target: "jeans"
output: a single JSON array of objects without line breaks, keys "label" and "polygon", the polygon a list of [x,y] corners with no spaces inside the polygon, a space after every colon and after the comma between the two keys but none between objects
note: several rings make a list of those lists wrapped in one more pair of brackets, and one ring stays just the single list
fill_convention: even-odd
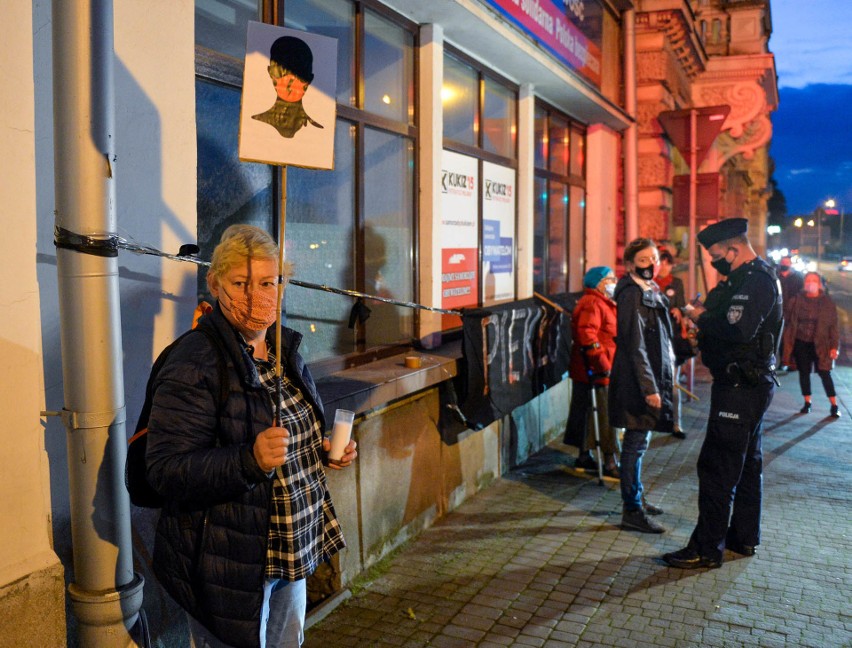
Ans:
[{"label": "jeans", "polygon": [[626,429],[622,443],[620,476],[621,494],[625,510],[633,511],[642,509],[643,486],[641,480],[641,468],[643,456],[648,447],[650,436],[650,431],[644,430]]},{"label": "jeans", "polygon": [[[303,643],[306,608],[306,579],[292,582],[280,580],[266,580],[264,584],[264,598],[261,613],[260,641],[262,648],[298,648]],[[187,613],[190,631],[190,644],[192,648],[229,648],[228,644],[221,642],[200,623]]]}]

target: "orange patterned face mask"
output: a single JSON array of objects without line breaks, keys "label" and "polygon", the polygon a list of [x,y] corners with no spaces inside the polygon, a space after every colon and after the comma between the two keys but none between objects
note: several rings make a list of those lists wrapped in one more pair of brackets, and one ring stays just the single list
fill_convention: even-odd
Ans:
[{"label": "orange patterned face mask", "polygon": [[296,76],[288,73],[274,80],[276,91],[280,99],[287,102],[296,102],[301,100],[304,95],[309,84],[303,81]]},{"label": "orange patterned face mask", "polygon": [[245,293],[236,299],[222,289],[223,293],[228,297],[229,305],[221,304],[222,308],[230,312],[236,324],[248,330],[255,331],[263,331],[275,323],[277,316],[277,296],[272,296],[256,291],[249,295]]}]

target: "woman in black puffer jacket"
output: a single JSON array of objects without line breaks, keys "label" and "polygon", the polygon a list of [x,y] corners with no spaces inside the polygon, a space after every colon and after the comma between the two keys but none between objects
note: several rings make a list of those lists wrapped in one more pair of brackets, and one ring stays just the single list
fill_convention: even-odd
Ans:
[{"label": "woman in black puffer jacket", "polygon": [[[259,646],[298,646],[302,641],[306,603],[305,579],[317,566],[345,546],[326,485],[323,460],[328,450],[322,405],[309,371],[297,350],[301,335],[285,328],[282,333],[282,386],[279,392],[274,376],[274,332],[277,307],[277,246],[265,231],[238,224],[227,229],[213,255],[207,283],[218,305],[199,321],[199,333],[186,336],[170,354],[154,384],[146,457],[149,483],[165,498],[155,538],[154,572],[170,595],[188,612],[191,632],[196,645]],[[348,466],[357,456],[353,440],[338,467]],[[280,419],[275,422],[276,402],[280,393]],[[219,382],[227,377],[226,389]]]}]

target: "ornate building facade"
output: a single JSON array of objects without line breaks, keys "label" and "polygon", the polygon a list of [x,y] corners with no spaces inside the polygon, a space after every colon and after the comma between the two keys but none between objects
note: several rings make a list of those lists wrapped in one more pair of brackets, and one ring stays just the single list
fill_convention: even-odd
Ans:
[{"label": "ornate building facade", "polygon": [[720,132],[697,168],[703,188],[697,211],[698,223],[734,216],[748,217],[756,246],[764,249],[767,203],[770,196],[768,147],[772,130],[769,114],[777,108],[778,96],[774,57],[767,49],[772,27],[769,0],[638,0],[636,26],[639,204],[639,232],[657,239],[685,245],[687,231],[678,191],[688,191],[689,164],[666,132],[659,117],[662,112],[719,107],[728,111]]}]

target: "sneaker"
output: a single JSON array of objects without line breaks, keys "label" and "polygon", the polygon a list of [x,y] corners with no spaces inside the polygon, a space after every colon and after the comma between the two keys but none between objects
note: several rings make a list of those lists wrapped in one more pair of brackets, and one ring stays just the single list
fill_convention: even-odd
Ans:
[{"label": "sneaker", "polygon": [[812,407],[811,403],[809,402],[805,402],[803,406],[799,411],[800,414],[806,414],[810,412]]},{"label": "sneaker", "polygon": [[642,502],[643,509],[647,515],[660,515],[664,513],[663,509],[653,504],[648,502],[643,495]]},{"label": "sneaker", "polygon": [[634,511],[623,510],[621,525],[622,529],[633,530],[648,533],[660,534],[665,532],[664,528],[653,521],[648,517],[643,509],[639,509]]},{"label": "sneaker", "polygon": [[712,569],[721,567],[722,562],[721,558],[716,558],[701,556],[696,550],[688,546],[680,550],[664,554],[662,558],[666,563],[674,567],[685,569],[689,569],[708,568]]},{"label": "sneaker", "polygon": [[581,454],[575,461],[574,468],[581,470],[592,471],[596,471],[597,467],[597,463],[591,455],[587,454]]},{"label": "sneaker", "polygon": [[830,411],[830,416],[833,418],[838,418],[842,415],[841,414],[837,405],[832,405]]}]

